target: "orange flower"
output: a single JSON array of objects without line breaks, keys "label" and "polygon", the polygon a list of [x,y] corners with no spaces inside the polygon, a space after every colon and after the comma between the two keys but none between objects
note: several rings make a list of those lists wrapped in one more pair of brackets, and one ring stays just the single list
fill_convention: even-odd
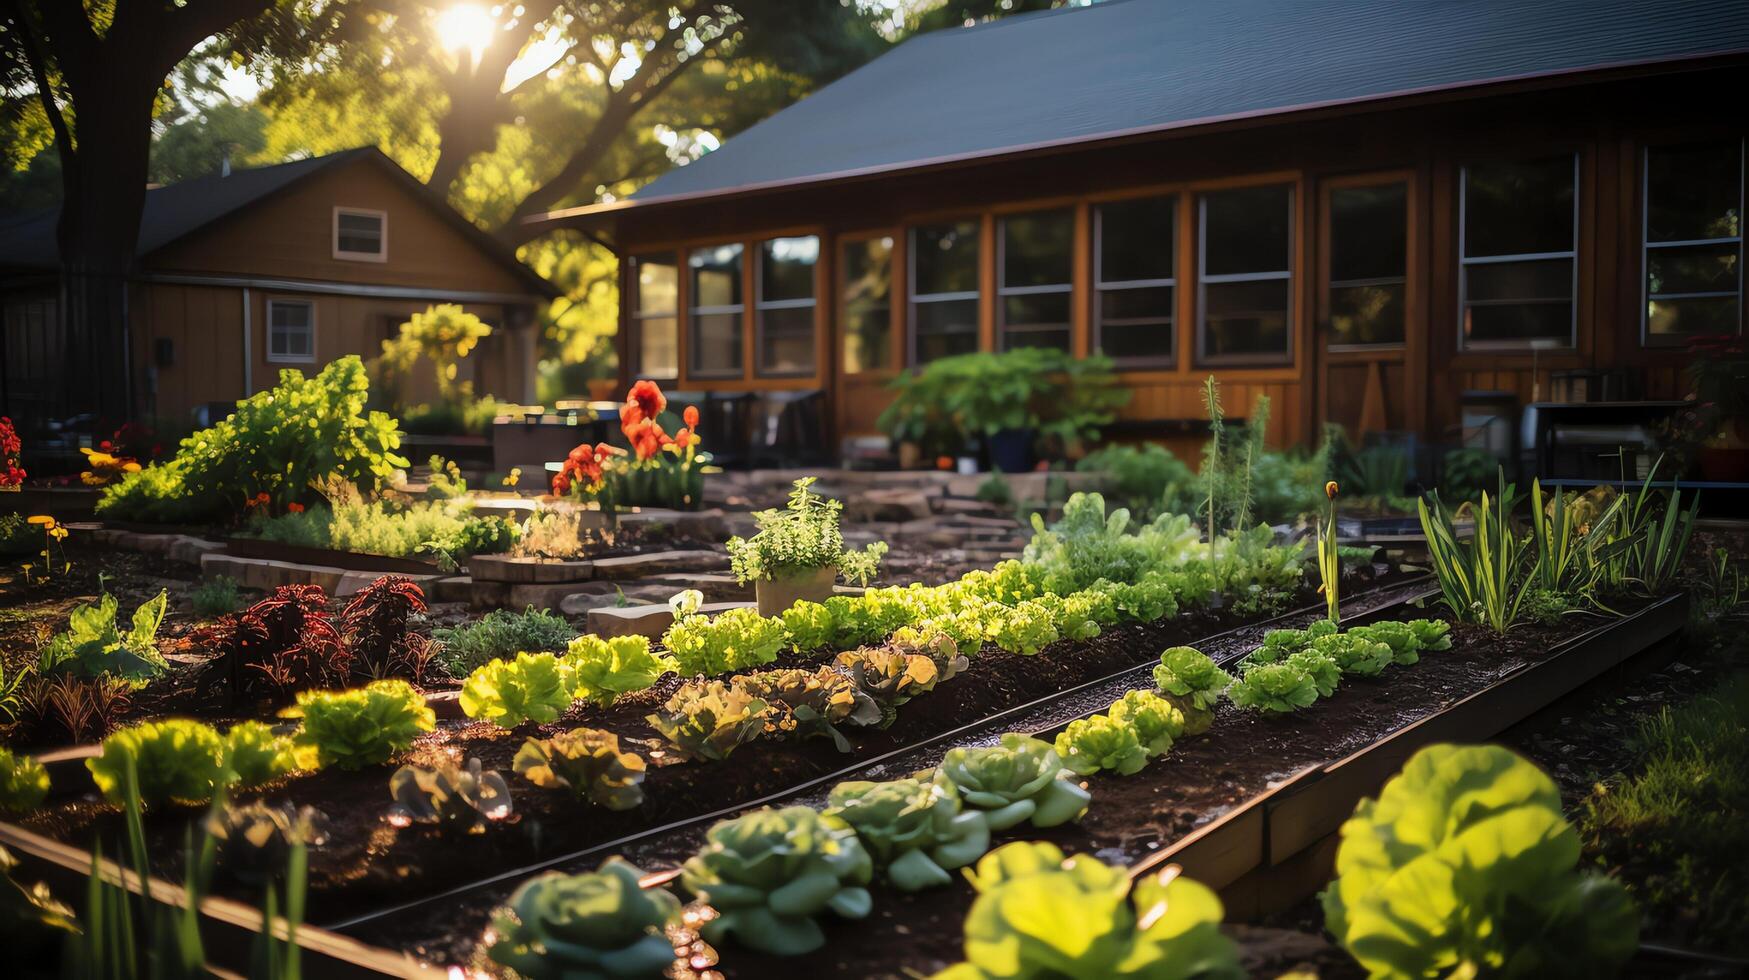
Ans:
[{"label": "orange flower", "polygon": [[1337,481],[1328,481],[1325,486],[1325,492],[1328,499],[1333,499],[1337,496],[1339,489]]},{"label": "orange flower", "polygon": [[944,454],[936,459],[936,469],[945,471],[953,469],[955,464],[953,458]]},{"label": "orange flower", "polygon": [[287,505],[287,512],[294,514],[304,513],[305,507],[300,503],[294,502]]},{"label": "orange flower", "polygon": [[635,406],[640,414],[641,419],[653,420],[665,410],[667,401],[659,386],[654,381],[640,380],[633,385],[628,393],[627,400],[627,407]]},{"label": "orange flower", "polygon": [[687,405],[683,412],[683,419],[688,430],[696,430],[699,424],[700,416],[697,406]]}]

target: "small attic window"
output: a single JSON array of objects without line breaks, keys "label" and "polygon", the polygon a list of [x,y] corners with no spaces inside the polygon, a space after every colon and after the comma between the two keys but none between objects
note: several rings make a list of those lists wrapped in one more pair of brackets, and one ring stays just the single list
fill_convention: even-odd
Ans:
[{"label": "small attic window", "polygon": [[340,207],[334,208],[333,240],[333,258],[346,260],[384,262],[387,256],[387,216],[385,211]]}]

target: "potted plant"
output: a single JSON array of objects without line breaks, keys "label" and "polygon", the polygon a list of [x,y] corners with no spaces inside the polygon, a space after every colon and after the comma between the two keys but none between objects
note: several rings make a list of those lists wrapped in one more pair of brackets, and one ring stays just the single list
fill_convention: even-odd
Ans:
[{"label": "potted plant", "polygon": [[750,538],[732,537],[727,543],[733,573],[740,583],[755,582],[758,611],[762,616],[778,616],[797,601],[823,601],[832,595],[837,578],[867,586],[888,548],[885,542],[874,542],[861,551],[846,550],[840,529],[841,503],[812,492],[813,477],[796,480],[785,509],[761,511],[753,515],[758,531]]}]

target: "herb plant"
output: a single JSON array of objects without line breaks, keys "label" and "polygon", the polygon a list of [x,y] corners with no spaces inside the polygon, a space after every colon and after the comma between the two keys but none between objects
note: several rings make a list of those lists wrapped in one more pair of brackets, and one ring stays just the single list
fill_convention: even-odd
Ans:
[{"label": "herb plant", "polygon": [[677,670],[673,658],[652,654],[648,638],[641,636],[603,638],[590,634],[570,641],[563,659],[570,670],[574,697],[605,708],[621,695],[643,690],[653,686],[662,676]]},{"label": "herb plant", "polygon": [[138,798],[147,805],[173,801],[202,802],[227,782],[225,740],[210,726],[191,720],[173,719],[146,723],[119,730],[103,741],[100,754],[85,761],[99,790],[114,804],[124,801],[124,774],[131,768],[136,775]]},{"label": "herb plant", "polygon": [[990,828],[982,811],[963,809],[956,787],[951,782],[914,778],[905,778],[881,782],[847,781],[838,784],[830,791],[825,817],[848,824],[895,888],[906,893],[946,885],[953,880],[948,871],[974,863],[990,846]]},{"label": "herb plant", "polygon": [[1120,775],[1129,775],[1141,770],[1149,760],[1149,752],[1142,746],[1136,728],[1105,715],[1096,715],[1071,722],[1055,739],[1055,749],[1067,767],[1082,775],[1090,775],[1103,770],[1111,770]]},{"label": "herb plant", "polygon": [[492,920],[495,938],[485,952],[492,961],[529,980],[579,980],[583,978],[643,978],[661,976],[676,960],[675,948],[665,935],[665,926],[679,915],[680,903],[666,889],[641,889],[642,872],[618,857],[610,857],[593,873],[570,875],[549,872],[525,882],[511,896],[506,907]]},{"label": "herb plant", "polygon": [[0,812],[23,813],[38,808],[50,789],[50,779],[47,771],[33,756],[17,754],[0,745]]},{"label": "herb plant", "polygon": [[531,722],[544,724],[555,720],[573,704],[574,680],[569,663],[550,653],[519,653],[514,660],[494,660],[478,668],[463,683],[459,700],[463,713],[469,717],[488,721],[501,728],[509,729]]},{"label": "herb plant", "polygon": [[819,569],[834,568],[845,581],[866,585],[875,575],[887,547],[886,542],[874,542],[860,552],[846,550],[840,528],[841,501],[825,498],[810,490],[816,479],[809,477],[796,480],[785,509],[760,511],[753,515],[758,531],[750,538],[731,537],[727,543],[733,573],[739,582],[776,580],[806,575]]},{"label": "herb plant", "polygon": [[192,608],[196,615],[204,617],[215,617],[236,612],[244,604],[239,583],[229,576],[220,575],[203,580],[195,589],[190,598]]},{"label": "herb plant", "polygon": [[784,642],[784,628],[781,620],[762,617],[753,608],[734,608],[713,617],[694,615],[677,620],[665,633],[662,641],[676,662],[680,673],[687,676],[702,675],[708,677],[759,666],[774,661]]},{"label": "herb plant", "polygon": [[509,788],[497,771],[483,771],[480,760],[471,757],[464,767],[451,763],[432,769],[404,765],[391,777],[390,792],[395,802],[389,813],[390,822],[403,826],[413,823],[432,825],[445,835],[466,835],[483,833],[491,822],[507,818],[512,808]]},{"label": "herb plant", "polygon": [[758,737],[764,731],[769,707],[765,701],[738,687],[732,687],[719,681],[694,681],[684,685],[656,712],[646,717],[650,725],[683,755],[695,759],[721,762],[738,747]]},{"label": "herb plant", "polygon": [[966,807],[983,810],[992,830],[1005,830],[1026,821],[1040,829],[1056,826],[1075,820],[1085,811],[1091,797],[1050,743],[1020,733],[1003,734],[998,745],[982,747],[956,747],[948,750],[935,772],[937,778],[954,783]]},{"label": "herb plant", "polygon": [[493,610],[482,617],[456,627],[434,630],[433,635],[437,645],[436,656],[453,677],[464,677],[491,660],[512,658],[518,652],[555,652],[563,650],[578,634],[564,618],[544,609],[538,610],[531,606],[524,611]]},{"label": "herb plant", "polygon": [[576,728],[545,739],[530,738],[517,753],[513,762],[513,770],[539,787],[567,789],[574,797],[617,811],[631,809],[642,803],[644,795],[641,785],[645,776],[645,761],[634,752],[621,752],[618,736],[610,732],[586,728]]},{"label": "herb plant", "polygon": [[80,604],[70,613],[68,629],[53,636],[41,652],[38,668],[40,674],[70,673],[89,680],[105,673],[138,686],[165,672],[168,665],[156,648],[156,634],[167,607],[167,592],[161,591],[157,596],[141,604],[134,612],[129,629],[124,633],[118,626],[118,600],[105,591],[96,604]]},{"label": "herb plant", "polygon": [[408,749],[419,734],[435,729],[435,714],[415,689],[402,680],[378,680],[360,688],[337,692],[313,691],[299,693],[295,707],[286,710],[285,715],[302,719],[302,727],[292,740],[300,768],[313,769],[335,764],[350,771],[386,762],[395,754]]},{"label": "herb plant", "polygon": [[1315,702],[1319,695],[1317,685],[1309,673],[1291,660],[1280,663],[1255,665],[1245,672],[1228,690],[1228,697],[1239,707],[1277,715],[1292,713]]}]

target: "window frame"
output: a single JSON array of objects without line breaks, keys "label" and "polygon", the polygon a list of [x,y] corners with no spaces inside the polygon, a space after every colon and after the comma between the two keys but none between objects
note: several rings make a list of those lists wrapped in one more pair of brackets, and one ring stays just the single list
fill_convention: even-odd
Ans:
[{"label": "window frame", "polygon": [[[905,228],[888,228],[835,235],[835,264],[832,274],[834,295],[836,371],[843,376],[854,378],[890,374],[901,367],[899,360],[907,353],[895,339],[904,326],[899,319],[899,310],[908,309],[908,296],[903,303],[898,293],[898,262],[904,260],[909,266]],[[845,258],[848,249],[883,238],[891,240],[887,260],[887,357],[883,363],[852,372],[844,362],[844,352],[848,347],[847,327],[849,306],[846,277],[849,265]]]},{"label": "window frame", "polygon": [[[1576,148],[1541,154],[1535,152],[1509,157],[1498,157],[1486,162],[1509,163],[1555,156],[1562,152],[1571,155],[1573,182],[1571,250],[1564,252],[1523,253],[1473,258],[1466,256],[1468,175],[1476,163],[1460,165],[1457,177],[1457,301],[1456,344],[1459,352],[1493,352],[1520,353],[1548,350],[1573,353],[1580,348],[1578,339],[1581,220],[1583,187],[1581,154]],[[1569,304],[1570,308],[1569,331],[1565,342],[1548,343],[1552,338],[1528,338],[1517,340],[1494,340],[1472,341],[1465,337],[1465,314],[1469,305],[1467,297],[1467,269],[1471,265],[1516,263],[1561,260],[1570,261]]]},{"label": "window frame", "polygon": [[[742,240],[729,240],[716,243],[691,246],[683,251],[686,265],[686,350],[683,368],[688,379],[715,380],[741,380],[747,377],[746,324],[748,304],[746,295],[747,257],[747,243]],[[732,246],[739,249],[740,266],[737,272],[742,288],[742,303],[705,307],[696,304],[695,272],[690,261],[694,253]],[[732,368],[710,369],[700,368],[697,358],[703,345],[698,342],[699,318],[705,316],[730,316],[738,318],[737,347],[741,350],[740,363]]]},{"label": "window frame", "polygon": [[[1194,364],[1198,367],[1268,368],[1290,367],[1295,363],[1298,335],[1296,330],[1300,303],[1296,281],[1298,271],[1300,182],[1295,179],[1203,188],[1193,192],[1196,205],[1196,252],[1193,260],[1196,285],[1194,332],[1195,352]],[[1210,275],[1205,272],[1206,262],[1207,202],[1210,195],[1236,190],[1251,190],[1261,188],[1281,188],[1287,190],[1286,270],[1263,273],[1231,273]],[[1278,281],[1287,282],[1285,346],[1284,351],[1246,354],[1211,355],[1207,353],[1207,286],[1233,283]]]},{"label": "window frame", "polygon": [[[681,276],[685,267],[683,251],[654,249],[626,256],[630,266],[627,280],[631,295],[630,307],[627,313],[628,322],[633,328],[627,347],[630,373],[650,380],[677,382],[685,359],[682,346]],[[644,259],[667,253],[671,258],[676,277],[675,309],[665,312],[646,312],[642,310],[642,290],[639,283],[639,267]],[[642,340],[645,327],[644,320],[670,319],[674,322],[675,370],[672,375],[649,374],[643,360]]]},{"label": "window frame", "polygon": [[[266,361],[270,363],[303,364],[317,363],[317,342],[318,338],[317,315],[317,303],[312,299],[303,299],[268,297],[265,301],[264,315],[265,341],[263,349]],[[273,342],[276,328],[273,314],[277,306],[302,307],[308,311],[308,322],[305,328],[309,337],[309,355],[275,354]]]},{"label": "window frame", "polygon": [[[1181,264],[1183,257],[1179,255],[1180,219],[1184,210],[1184,195],[1178,190],[1091,201],[1091,268],[1087,301],[1091,303],[1089,341],[1091,351],[1102,351],[1106,319],[1103,314],[1102,295],[1109,290],[1172,288],[1171,314],[1165,318],[1170,354],[1145,357],[1111,357],[1113,365],[1121,369],[1171,369],[1177,366],[1180,350]],[[1103,231],[1104,209],[1152,199],[1172,201],[1172,227],[1168,230],[1172,248],[1172,276],[1164,279],[1104,281],[1103,276]],[[1161,318],[1118,318],[1113,325],[1144,325],[1157,322]]]},{"label": "window frame", "polygon": [[[755,243],[756,264],[754,270],[754,301],[752,305],[754,325],[753,373],[755,377],[781,379],[816,377],[819,372],[819,285],[823,236],[816,233],[793,235],[776,235],[759,239]],[[816,241],[816,258],[810,267],[811,295],[808,299],[764,300],[765,249],[771,242],[781,239],[811,238]],[[810,335],[811,344],[810,364],[804,369],[778,370],[766,368],[765,323],[764,313],[769,310],[804,309],[812,310]]]},{"label": "window frame", "polygon": [[[332,208],[331,231],[332,259],[343,261],[387,263],[389,250],[389,223],[388,212],[383,210],[337,205]],[[341,244],[340,220],[343,215],[373,217],[379,219],[381,249],[376,253],[359,252],[342,249]]]},{"label": "window frame", "polygon": [[[1324,189],[1324,226],[1321,247],[1323,254],[1317,287],[1322,293],[1324,331],[1330,338],[1334,337],[1333,317],[1329,315],[1334,292],[1337,288],[1400,283],[1404,289],[1403,340],[1375,343],[1337,343],[1332,339],[1324,341],[1326,350],[1332,353],[1359,353],[1401,351],[1406,349],[1414,326],[1416,294],[1411,281],[1417,257],[1415,206],[1415,183],[1411,173],[1388,172],[1367,176],[1377,178],[1350,182],[1332,181]],[[1404,268],[1402,277],[1378,277],[1367,279],[1335,280],[1330,268],[1335,246],[1335,195],[1345,190],[1380,188],[1400,184],[1404,189],[1404,225],[1405,229]]]},{"label": "window frame", "polygon": [[[976,341],[972,352],[983,351],[983,336],[982,321],[984,310],[982,291],[984,284],[983,272],[985,259],[983,244],[984,215],[977,214],[967,217],[922,218],[907,224],[905,228],[906,266],[906,334],[905,365],[910,368],[920,368],[926,366],[917,360],[918,321],[917,308],[920,303],[961,302],[969,299],[977,304],[978,321],[971,333]],[[916,287],[917,272],[916,261],[919,251],[916,245],[916,233],[920,227],[951,225],[970,224],[977,228],[978,246],[977,267],[980,271],[978,286],[972,290],[947,293],[920,294]]]},{"label": "window frame", "polygon": [[1738,236],[1727,238],[1686,240],[1654,243],[1649,240],[1650,198],[1650,154],[1655,148],[1680,146],[1708,142],[1704,140],[1647,142],[1640,147],[1640,214],[1639,327],[1641,348],[1667,350],[1685,348],[1692,338],[1686,336],[1656,341],[1650,333],[1650,306],[1653,299],[1649,280],[1650,255],[1653,248],[1689,247],[1735,243],[1737,250],[1737,286],[1734,292],[1714,292],[1658,294],[1659,298],[1672,299],[1735,297],[1738,303],[1738,317],[1734,336],[1743,337],[1744,331],[1746,290],[1743,263],[1749,254],[1745,249],[1744,207],[1749,195],[1749,138],[1739,137],[1735,140],[1738,153],[1739,172],[1737,186]]},{"label": "window frame", "polygon": [[[995,218],[995,292],[993,297],[995,322],[994,347],[999,352],[1021,349],[1007,346],[1009,334],[1053,334],[1061,331],[1064,339],[1063,352],[1073,354],[1075,338],[1075,242],[1076,208],[1072,206],[1052,206],[996,213]],[[1070,233],[1066,272],[1068,277],[1065,282],[1033,286],[1006,286],[1007,225],[1009,220],[1058,214],[1067,220]],[[1010,325],[1007,321],[1006,297],[1036,295],[1066,295],[1070,298],[1067,308],[1068,318],[1061,324]]]}]

